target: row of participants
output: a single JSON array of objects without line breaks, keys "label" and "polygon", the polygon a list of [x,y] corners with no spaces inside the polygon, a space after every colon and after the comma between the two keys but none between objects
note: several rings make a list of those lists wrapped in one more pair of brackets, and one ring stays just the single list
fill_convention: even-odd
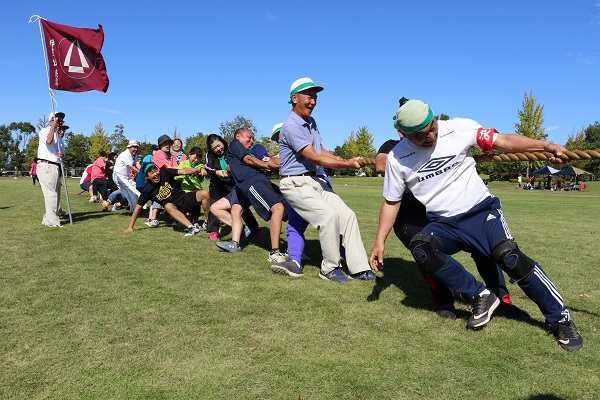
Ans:
[{"label": "row of participants", "polygon": [[[434,303],[440,315],[455,318],[453,302],[455,294],[471,301],[472,312],[467,322],[467,329],[479,330],[487,325],[495,311],[505,309],[524,315],[512,302],[504,278],[504,273],[538,306],[561,348],[570,351],[583,348],[583,340],[557,288],[538,263],[524,254],[511,234],[501,209],[500,200],[491,194],[477,173],[469,150],[473,145],[483,151],[526,152],[545,151],[555,155],[551,162],[560,163],[563,146],[514,134],[503,134],[467,118],[438,121],[429,105],[421,100],[402,98],[393,121],[400,140],[383,145],[377,158],[378,168],[384,174],[383,201],[374,245],[369,256],[365,250],[356,215],[335,192],[324,172],[325,168],[360,168],[359,157],[346,160],[334,155],[323,146],[321,135],[312,114],[323,87],[317,85],[309,78],[300,78],[291,85],[289,96],[292,107],[287,119],[273,128],[273,139],[279,142],[279,154],[274,157],[253,153],[254,133],[245,128],[238,129],[230,144],[216,135],[209,136],[204,167],[192,163],[181,168],[171,150],[174,141],[164,134],[158,141],[158,148],[147,162],[137,159],[136,141],[130,141],[128,148],[116,158],[113,174],[114,182],[129,204],[132,214],[126,232],[131,232],[145,204],[150,201],[187,229],[186,235],[193,236],[201,229],[193,223],[193,216],[200,208],[204,209],[211,238],[217,239],[218,221],[232,227],[232,241],[216,241],[217,247],[230,252],[240,251],[245,225],[251,233],[257,225],[250,212],[250,207],[269,224],[271,247],[268,258],[272,271],[295,277],[303,276],[302,259],[304,232],[309,224],[318,231],[322,254],[319,278],[343,284],[350,278],[377,284],[377,273],[384,267],[385,241],[392,230],[409,250],[432,290]],[[451,256],[460,251],[471,253],[485,284],[479,281]],[[209,188],[185,192],[175,180],[210,177]],[[53,143],[49,138],[56,136],[57,119],[52,119],[43,140],[40,131],[40,149]],[[280,238],[283,221],[287,221],[288,255],[280,250]],[[48,167],[59,165],[61,156],[57,145],[56,160],[45,155]],[[279,187],[269,180],[267,173],[279,173]],[[132,175],[147,179],[140,191]],[[46,215],[42,223],[47,226],[55,224]],[[43,191],[45,180],[37,172]],[[342,260],[350,275],[343,273]],[[218,184],[225,188],[216,193]]]}]

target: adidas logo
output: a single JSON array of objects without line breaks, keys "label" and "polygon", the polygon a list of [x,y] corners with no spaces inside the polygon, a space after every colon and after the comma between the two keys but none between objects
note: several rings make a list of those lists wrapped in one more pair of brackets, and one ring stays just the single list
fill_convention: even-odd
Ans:
[{"label": "adidas logo", "polygon": [[490,214],[489,213],[486,219],[486,221],[490,221],[491,220],[496,219],[496,217],[494,215]]}]

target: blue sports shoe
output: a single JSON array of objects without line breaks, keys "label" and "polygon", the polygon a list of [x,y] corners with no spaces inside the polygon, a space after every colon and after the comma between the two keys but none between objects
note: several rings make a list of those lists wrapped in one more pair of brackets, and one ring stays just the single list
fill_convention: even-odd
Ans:
[{"label": "blue sports shoe", "polygon": [[323,271],[320,271],[319,276],[320,278],[339,283],[348,283],[349,281],[342,271],[341,268],[337,267],[330,272],[326,274],[323,273]]},{"label": "blue sports shoe", "polygon": [[234,241],[220,241],[215,243],[217,247],[218,247],[222,250],[229,252],[238,252],[242,251],[242,249],[238,243]]},{"label": "blue sports shoe", "polygon": [[371,270],[367,270],[365,271],[350,275],[351,279],[361,280],[366,281],[376,281],[377,279],[377,275]]}]

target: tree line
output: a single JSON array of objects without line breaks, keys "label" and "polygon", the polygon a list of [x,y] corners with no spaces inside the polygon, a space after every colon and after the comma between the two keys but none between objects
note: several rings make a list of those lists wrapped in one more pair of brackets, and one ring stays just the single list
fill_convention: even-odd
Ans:
[{"label": "tree line", "polygon": [[[64,138],[66,149],[64,163],[67,168],[79,167],[87,165],[97,158],[102,151],[119,153],[125,150],[128,141],[124,132],[125,128],[122,124],[116,125],[112,133],[107,132],[100,121],[89,136],[80,133],[76,134],[71,131],[67,131]],[[37,155],[38,139],[36,132],[49,124],[45,117],[39,119],[35,128],[30,122],[13,122],[8,125],[0,125],[0,169],[26,171]],[[517,110],[518,121],[514,125],[515,133],[536,139],[546,140],[548,136],[543,128],[544,120],[544,105],[538,103],[532,92],[524,94],[521,109]],[[374,158],[376,154],[373,136],[366,126],[361,126],[356,132],[352,131],[341,146],[336,146],[332,153],[345,159],[356,157]],[[526,175],[544,166],[544,162],[506,162],[477,164],[477,171],[482,174],[501,176],[507,178],[514,178],[520,173]],[[596,122],[569,136],[565,147],[569,150],[600,150],[600,122]],[[224,120],[219,127],[219,134],[228,142],[232,142],[236,129],[245,128],[258,132],[251,119],[238,115],[231,120]],[[198,132],[183,139],[184,151],[198,146],[206,153],[206,134]],[[568,164],[598,175],[600,171],[600,160],[573,161]],[[375,175],[374,166],[367,166],[358,171],[347,169],[326,171],[332,175],[352,175],[363,172],[368,176]],[[262,136],[254,142],[264,146],[269,154],[278,154],[278,145],[267,136]],[[149,154],[152,142],[142,141],[140,145],[139,155]],[[169,136],[181,139],[181,135],[176,126]],[[451,117],[446,114],[439,114],[438,119],[447,121]],[[480,153],[479,149],[472,149],[473,154]]]}]

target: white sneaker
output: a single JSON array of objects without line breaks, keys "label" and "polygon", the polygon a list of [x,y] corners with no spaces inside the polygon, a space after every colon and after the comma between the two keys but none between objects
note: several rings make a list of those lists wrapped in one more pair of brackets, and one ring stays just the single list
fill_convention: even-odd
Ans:
[{"label": "white sneaker", "polygon": [[286,256],[282,253],[279,251],[277,251],[273,253],[269,253],[267,260],[270,262],[275,263],[281,263],[287,260]]}]

